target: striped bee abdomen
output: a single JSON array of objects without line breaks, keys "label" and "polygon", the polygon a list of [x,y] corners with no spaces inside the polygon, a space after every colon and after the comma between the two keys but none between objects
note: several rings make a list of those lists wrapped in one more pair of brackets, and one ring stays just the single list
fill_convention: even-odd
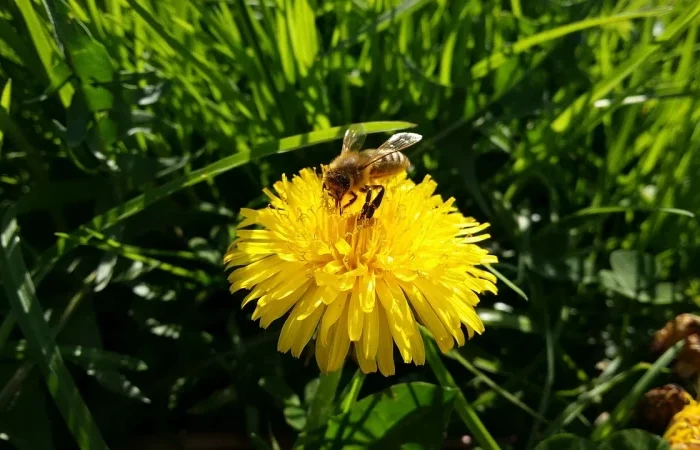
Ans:
[{"label": "striped bee abdomen", "polygon": [[367,162],[374,160],[374,161],[370,166],[370,178],[380,178],[396,174],[406,169],[411,165],[409,160],[402,152],[389,149],[383,150],[367,150]]}]

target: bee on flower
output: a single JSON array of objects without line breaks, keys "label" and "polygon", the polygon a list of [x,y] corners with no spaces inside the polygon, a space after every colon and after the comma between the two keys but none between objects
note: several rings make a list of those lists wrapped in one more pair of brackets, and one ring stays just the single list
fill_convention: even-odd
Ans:
[{"label": "bee on flower", "polygon": [[[362,129],[351,128],[345,135],[341,156],[353,158],[355,172],[339,171],[345,159],[338,158],[320,175],[311,169],[304,169],[290,180],[285,176],[273,186],[274,191],[263,190],[270,200],[270,206],[259,210],[241,209],[243,219],[237,229],[237,238],[230,246],[224,258],[232,291],[250,289],[241,306],[256,302],[252,318],[264,328],[287,314],[278,342],[278,350],[299,357],[306,345],[315,337],[315,358],[323,373],[338,370],[351,350],[361,369],[365,373],[380,371],[385,376],[394,374],[394,345],[405,363],[425,364],[425,349],[417,323],[428,328],[443,352],[464,344],[466,339],[483,332],[485,327],[474,309],[485,291],[496,293],[496,277],[477,266],[498,262],[497,258],[476,244],[490,237],[482,232],[489,226],[462,215],[455,206],[452,198],[446,201],[434,194],[437,185],[429,176],[417,184],[406,178],[407,159],[400,150],[418,141],[421,136],[410,133],[399,133],[377,149],[360,152]],[[357,191],[366,195],[363,202],[357,201]]]}]

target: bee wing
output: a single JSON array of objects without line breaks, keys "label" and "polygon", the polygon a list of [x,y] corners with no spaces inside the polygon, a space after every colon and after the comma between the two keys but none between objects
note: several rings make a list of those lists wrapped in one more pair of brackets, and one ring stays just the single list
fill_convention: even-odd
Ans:
[{"label": "bee wing", "polygon": [[395,134],[384,143],[378,147],[378,150],[383,150],[400,151],[413,145],[420,141],[423,137],[421,135],[414,133],[409,133],[405,132]]},{"label": "bee wing", "polygon": [[358,151],[361,149],[366,137],[366,131],[363,125],[359,124],[352,124],[347,130],[344,137],[342,147],[341,154],[349,151]]}]

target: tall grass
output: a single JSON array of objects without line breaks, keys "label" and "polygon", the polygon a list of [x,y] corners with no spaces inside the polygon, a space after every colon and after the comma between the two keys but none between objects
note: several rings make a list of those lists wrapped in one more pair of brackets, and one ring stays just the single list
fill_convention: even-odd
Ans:
[{"label": "tall grass", "polygon": [[[632,406],[647,387],[663,382],[672,352],[654,362],[646,355],[651,332],[677,313],[697,309],[700,297],[698,212],[700,208],[700,139],[698,94],[700,4],[694,0],[507,1],[503,0],[209,0],[18,0],[0,4],[0,203],[2,214],[0,273],[5,295],[0,298],[0,437],[21,449],[134,447],[141,436],[170,436],[185,429],[202,442],[217,431],[257,448],[318,445],[323,442],[393,445],[403,439],[427,447],[453,443],[467,433],[484,448],[532,448],[544,437],[564,432],[600,439],[632,425]],[[319,380],[314,366],[275,352],[275,331],[261,331],[228,293],[220,260],[235,231],[238,208],[263,206],[261,190],[283,174],[328,162],[337,152],[344,127],[360,121],[375,133],[412,127],[425,138],[409,155],[414,180],[430,173],[443,196],[454,196],[461,211],[492,223],[492,250],[498,257],[499,295],[485,297],[479,309],[488,333],[444,357],[432,351],[429,369],[400,366],[396,378],[351,376],[350,362],[338,380]],[[593,422],[604,410],[617,412],[611,421]]]}]

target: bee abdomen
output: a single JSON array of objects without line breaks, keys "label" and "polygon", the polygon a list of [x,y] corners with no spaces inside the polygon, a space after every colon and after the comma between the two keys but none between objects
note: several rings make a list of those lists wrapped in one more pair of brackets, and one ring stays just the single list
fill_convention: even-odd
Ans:
[{"label": "bee abdomen", "polygon": [[370,175],[375,178],[394,174],[406,169],[410,166],[410,160],[402,153],[397,151],[386,150],[382,151],[378,151],[378,157],[382,154],[387,155],[382,157],[372,164],[371,168]]}]

